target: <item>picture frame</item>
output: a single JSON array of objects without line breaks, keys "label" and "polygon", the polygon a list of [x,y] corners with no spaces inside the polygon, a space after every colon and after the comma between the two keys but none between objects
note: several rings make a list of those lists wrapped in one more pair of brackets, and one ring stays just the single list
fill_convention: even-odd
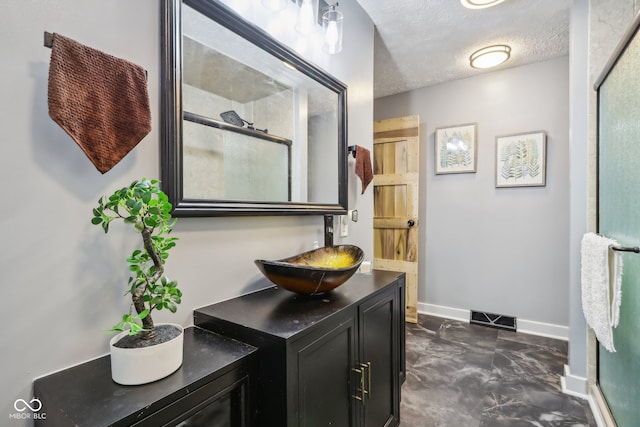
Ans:
[{"label": "picture frame", "polygon": [[496,167],[495,172],[496,188],[503,187],[523,187],[546,186],[546,133],[542,131],[524,133],[505,135],[496,137],[495,163]]},{"label": "picture frame", "polygon": [[435,174],[441,174],[464,173],[476,173],[477,151],[477,123],[466,124],[437,128],[435,132]]}]

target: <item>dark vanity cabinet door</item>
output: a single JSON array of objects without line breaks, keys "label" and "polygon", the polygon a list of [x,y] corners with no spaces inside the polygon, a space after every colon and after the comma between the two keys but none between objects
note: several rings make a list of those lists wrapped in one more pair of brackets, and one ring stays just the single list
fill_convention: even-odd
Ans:
[{"label": "dark vanity cabinet door", "polygon": [[358,305],[354,315],[344,321],[330,323],[331,329],[314,334],[294,343],[290,367],[291,394],[298,402],[290,408],[297,421],[289,424],[302,427],[325,426],[396,426],[399,421],[399,326],[400,312],[399,289],[391,286],[382,293],[371,296]]},{"label": "dark vanity cabinet door", "polygon": [[321,426],[355,426],[355,412],[352,407],[352,369],[356,359],[356,326],[353,318],[334,326],[320,335],[315,334],[299,341],[294,347],[293,362],[289,368],[291,388],[289,387],[293,403],[290,409],[290,417],[295,418],[289,425],[310,427]]},{"label": "dark vanity cabinet door", "polygon": [[360,413],[363,418],[362,426],[396,426],[399,422],[399,395],[400,350],[399,332],[400,304],[398,296],[398,289],[391,288],[382,294],[363,303],[359,308],[359,337],[360,345],[358,373],[360,377],[360,384],[356,384],[356,392],[361,394],[358,401],[361,405]]},{"label": "dark vanity cabinet door", "polygon": [[255,380],[256,372],[252,372],[244,367],[239,367],[202,387],[194,391],[190,391],[188,397],[167,406],[146,419],[131,425],[137,427],[154,427],[161,426],[168,427],[172,426],[179,427],[246,427],[255,426],[255,416],[251,402],[256,396],[250,396],[251,390],[255,390],[255,386],[250,383]]}]

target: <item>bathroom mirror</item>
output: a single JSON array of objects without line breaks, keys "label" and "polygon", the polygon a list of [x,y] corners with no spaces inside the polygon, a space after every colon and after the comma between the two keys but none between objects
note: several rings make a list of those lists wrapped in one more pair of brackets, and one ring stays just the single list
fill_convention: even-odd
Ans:
[{"label": "bathroom mirror", "polygon": [[225,5],[215,0],[163,0],[162,100],[161,175],[163,189],[168,195],[176,216],[259,215],[286,214],[345,214],[347,209],[346,86],[274,39],[258,27],[246,21]]}]

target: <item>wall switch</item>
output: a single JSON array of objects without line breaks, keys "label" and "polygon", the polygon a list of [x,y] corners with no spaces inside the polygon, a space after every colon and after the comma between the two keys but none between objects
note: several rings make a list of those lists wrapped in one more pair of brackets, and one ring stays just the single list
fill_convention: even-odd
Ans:
[{"label": "wall switch", "polygon": [[340,217],[340,236],[343,237],[347,237],[348,235],[348,228],[349,216],[347,215],[343,215],[341,216]]}]

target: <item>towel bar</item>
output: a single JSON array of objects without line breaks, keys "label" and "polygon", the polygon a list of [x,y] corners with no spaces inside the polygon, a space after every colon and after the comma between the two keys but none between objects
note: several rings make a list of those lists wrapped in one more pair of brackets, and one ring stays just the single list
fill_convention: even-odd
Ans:
[{"label": "towel bar", "polygon": [[[44,47],[51,48],[53,47],[53,33],[52,33],[45,31],[44,34]],[[145,75],[147,78],[148,81],[148,72],[145,68]]]},{"label": "towel bar", "polygon": [[44,46],[50,48],[54,47],[53,46],[53,34],[45,31],[44,34]]},{"label": "towel bar", "polygon": [[610,245],[610,249],[611,249],[615,251],[625,252],[629,252],[640,253],[640,247],[627,247]]}]

